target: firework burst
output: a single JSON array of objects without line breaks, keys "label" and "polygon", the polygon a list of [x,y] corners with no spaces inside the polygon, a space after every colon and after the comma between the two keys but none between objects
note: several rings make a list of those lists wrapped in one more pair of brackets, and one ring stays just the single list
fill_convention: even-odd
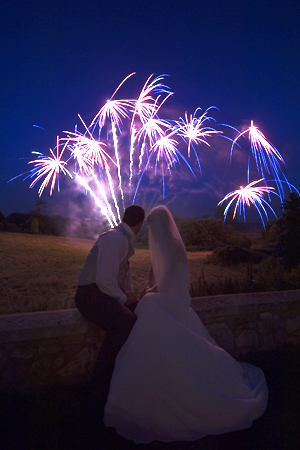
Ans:
[{"label": "firework burst", "polygon": [[[245,131],[238,133],[232,143],[230,157],[232,157],[234,145],[236,144],[239,139],[247,133],[249,133],[249,139],[251,148],[251,152],[255,161],[257,170],[261,177],[265,178],[271,174],[273,175],[278,189],[278,193],[282,201],[283,199],[284,191],[281,179],[283,178],[287,181],[285,176],[282,171],[280,165],[281,163],[285,164],[283,158],[277,149],[271,144],[260,130],[251,121],[251,125]],[[249,183],[250,171],[250,160],[249,158],[248,167],[248,181]]]},{"label": "firework burst", "polygon": [[[137,116],[143,125],[151,118],[157,114],[159,107],[158,102],[159,98],[163,94],[167,94],[167,98],[171,95],[173,95],[169,87],[161,83],[165,75],[158,76],[150,82],[150,81],[153,76],[153,73],[147,80],[143,87],[141,92],[138,98],[134,103],[135,107],[134,108],[131,124],[131,128],[132,128],[134,121]],[[154,97],[157,93],[158,97]]]},{"label": "firework burst", "polygon": [[263,215],[263,213],[268,220],[268,215],[265,206],[269,208],[276,217],[276,213],[266,200],[263,198],[266,193],[268,194],[273,193],[277,195],[274,191],[274,187],[262,186],[254,186],[261,182],[266,180],[262,179],[249,183],[246,187],[241,186],[240,189],[231,192],[226,195],[217,205],[221,205],[228,200],[229,201],[224,211],[224,221],[225,221],[229,210],[232,204],[236,201],[233,214],[233,218],[235,218],[237,211],[239,215],[243,215],[244,221],[246,220],[245,213],[245,206],[249,207],[252,205],[255,207],[259,214],[264,227],[265,225]]},{"label": "firework burst", "polygon": [[72,178],[71,174],[66,167],[67,162],[62,160],[62,156],[66,147],[64,144],[61,152],[59,152],[59,139],[57,136],[56,156],[54,152],[50,147],[51,156],[46,156],[42,154],[37,152],[32,152],[38,155],[38,159],[33,160],[28,163],[30,164],[34,164],[34,168],[30,172],[30,174],[26,178],[30,177],[31,178],[35,177],[29,187],[31,188],[40,180],[45,177],[38,191],[40,197],[44,190],[48,185],[51,180],[50,193],[51,196],[56,183],[57,181],[58,192],[59,190],[59,174],[61,171],[64,175],[68,174]]},{"label": "firework burst", "polygon": [[117,128],[121,131],[120,127],[122,123],[122,118],[129,118],[129,111],[132,107],[133,101],[129,100],[113,100],[113,98],[122,85],[133,75],[136,73],[134,72],[127,76],[123,80],[116,89],[111,97],[103,106],[99,111],[92,121],[90,128],[92,128],[98,123],[100,131],[104,126],[108,117],[112,123],[114,123]]},{"label": "firework burst", "polygon": [[201,168],[198,156],[194,147],[194,145],[198,145],[203,143],[209,146],[210,145],[207,139],[213,135],[222,133],[221,131],[217,131],[213,128],[208,126],[204,126],[205,122],[215,120],[207,115],[208,112],[212,107],[206,110],[203,114],[198,117],[197,116],[198,111],[201,111],[201,107],[196,109],[193,115],[191,114],[189,119],[187,113],[185,113],[185,118],[180,117],[179,121],[176,121],[176,125],[175,128],[180,136],[188,143],[188,157],[190,157],[190,151],[191,146],[197,158],[199,168]]}]

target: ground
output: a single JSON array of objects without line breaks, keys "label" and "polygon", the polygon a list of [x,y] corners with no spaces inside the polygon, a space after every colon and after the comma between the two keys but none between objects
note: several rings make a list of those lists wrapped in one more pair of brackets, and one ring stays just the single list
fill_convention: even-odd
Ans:
[{"label": "ground", "polygon": [[152,443],[147,445],[135,445],[119,436],[112,429],[100,430],[90,426],[85,422],[81,413],[81,402],[83,394],[83,386],[67,387],[59,386],[50,389],[46,389],[26,395],[0,393],[1,423],[1,433],[0,440],[2,449],[13,450],[113,450],[182,450],[298,450],[300,446],[300,427],[299,414],[300,392],[300,346],[293,347],[288,346],[283,349],[270,352],[262,352],[250,355],[245,360],[261,367],[265,373],[269,388],[269,401],[267,409],[264,415],[254,423],[250,429],[218,436],[209,436],[195,442]]}]

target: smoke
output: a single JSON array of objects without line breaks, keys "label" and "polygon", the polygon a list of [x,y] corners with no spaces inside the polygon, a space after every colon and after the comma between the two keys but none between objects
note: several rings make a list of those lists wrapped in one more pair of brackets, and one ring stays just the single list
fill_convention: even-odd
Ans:
[{"label": "smoke", "polygon": [[96,239],[101,232],[106,231],[109,227],[107,222],[96,205],[94,199],[81,187],[73,180],[68,180],[66,178],[61,187],[61,192],[54,193],[47,202],[47,212],[51,215],[58,215],[67,220],[63,232],[64,235],[71,237],[91,239]]}]

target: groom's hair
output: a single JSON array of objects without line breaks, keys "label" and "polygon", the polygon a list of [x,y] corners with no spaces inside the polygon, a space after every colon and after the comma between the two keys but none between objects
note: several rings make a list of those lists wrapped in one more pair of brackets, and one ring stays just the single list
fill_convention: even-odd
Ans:
[{"label": "groom's hair", "polygon": [[122,222],[126,223],[127,225],[131,227],[135,226],[142,221],[144,221],[145,217],[145,212],[144,208],[138,205],[130,205],[125,209],[124,214],[122,220]]}]

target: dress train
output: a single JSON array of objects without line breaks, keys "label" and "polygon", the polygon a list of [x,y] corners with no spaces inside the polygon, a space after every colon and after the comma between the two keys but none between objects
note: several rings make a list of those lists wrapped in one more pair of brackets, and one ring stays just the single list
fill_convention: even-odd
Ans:
[{"label": "dress train", "polygon": [[253,421],[262,415],[267,407],[268,390],[265,378],[261,369],[245,363],[239,363],[215,342],[193,309],[189,308],[187,315],[183,323],[162,306],[163,295],[158,293],[146,295],[140,302],[136,310],[137,320],[127,341],[117,357],[104,417],[105,425],[115,427],[118,433],[137,443],[148,443],[155,440],[167,442],[182,440],[197,440],[206,435],[224,433],[250,427]]}]

